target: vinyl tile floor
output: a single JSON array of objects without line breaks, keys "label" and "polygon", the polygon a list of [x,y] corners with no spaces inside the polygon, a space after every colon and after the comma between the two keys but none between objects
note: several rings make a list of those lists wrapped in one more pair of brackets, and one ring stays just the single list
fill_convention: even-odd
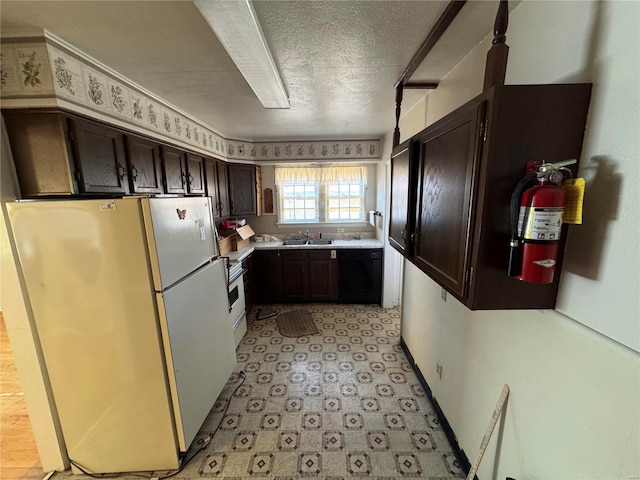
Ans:
[{"label": "vinyl tile floor", "polygon": [[[237,367],[205,422],[194,443],[202,448],[175,478],[201,479],[212,478],[230,480],[249,479],[290,480],[311,477],[333,480],[428,478],[441,480],[465,477],[440,426],[434,411],[400,347],[400,309],[384,309],[377,306],[323,304],[287,305],[272,305],[277,314],[303,308],[310,313],[320,333],[296,338],[285,337],[280,334],[275,316],[257,321],[255,308],[248,316],[248,331],[237,350]],[[73,477],[67,472],[55,474],[54,478]],[[210,444],[203,443],[215,432]],[[159,477],[170,472],[154,472]]]}]

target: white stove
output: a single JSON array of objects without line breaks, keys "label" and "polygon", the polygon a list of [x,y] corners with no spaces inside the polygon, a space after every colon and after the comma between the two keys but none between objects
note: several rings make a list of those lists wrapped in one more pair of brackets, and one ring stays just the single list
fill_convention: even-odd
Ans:
[{"label": "white stove", "polygon": [[245,303],[244,280],[243,276],[246,271],[240,262],[229,262],[229,269],[228,295],[229,299],[229,321],[232,325],[236,347],[237,347],[247,330],[246,320]]}]

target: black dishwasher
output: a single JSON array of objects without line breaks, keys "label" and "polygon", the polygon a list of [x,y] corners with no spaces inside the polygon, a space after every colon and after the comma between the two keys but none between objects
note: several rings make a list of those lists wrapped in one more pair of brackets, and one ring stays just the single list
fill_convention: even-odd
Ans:
[{"label": "black dishwasher", "polygon": [[339,249],[338,253],[339,257],[339,300],[343,303],[374,304],[381,304],[382,272],[382,249]]}]

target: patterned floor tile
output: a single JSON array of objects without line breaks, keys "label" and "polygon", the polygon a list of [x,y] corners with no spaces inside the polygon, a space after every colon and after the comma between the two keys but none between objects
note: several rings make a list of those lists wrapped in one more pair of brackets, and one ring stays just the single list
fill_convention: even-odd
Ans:
[{"label": "patterned floor tile", "polygon": [[[296,338],[281,337],[275,317],[258,321],[253,311],[248,314],[248,331],[237,350],[237,367],[197,436],[194,445],[204,447],[184,469],[175,475],[175,479],[213,478],[223,480],[296,480],[313,477],[328,480],[383,480],[419,478],[456,479],[464,476],[422,387],[413,372],[399,344],[400,310],[361,305],[272,305],[277,314],[300,308],[308,309],[321,334]],[[66,472],[55,475],[65,480],[70,480],[71,474]],[[213,439],[208,444],[203,440],[215,432]]]}]

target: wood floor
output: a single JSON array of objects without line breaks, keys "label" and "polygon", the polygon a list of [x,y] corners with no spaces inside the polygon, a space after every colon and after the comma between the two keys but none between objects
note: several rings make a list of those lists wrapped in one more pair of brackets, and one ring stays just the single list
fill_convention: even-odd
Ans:
[{"label": "wood floor", "polygon": [[42,478],[44,475],[40,467],[40,462],[27,411],[20,383],[6,329],[4,319],[0,312],[0,412],[1,416],[0,431],[0,480],[8,480],[30,478]]}]

